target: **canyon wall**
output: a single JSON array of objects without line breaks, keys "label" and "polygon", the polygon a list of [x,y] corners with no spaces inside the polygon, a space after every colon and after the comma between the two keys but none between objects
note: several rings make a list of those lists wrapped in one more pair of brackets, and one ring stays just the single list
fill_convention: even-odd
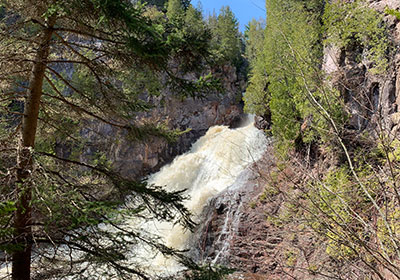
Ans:
[{"label": "canyon wall", "polygon": [[[93,120],[87,121],[80,134],[86,139],[86,143],[80,156],[83,161],[93,157],[99,152],[104,153],[108,161],[112,163],[112,167],[123,176],[134,179],[138,179],[155,171],[165,164],[171,161],[174,157],[187,151],[193,142],[206,133],[209,127],[216,125],[236,126],[240,120],[242,113],[242,107],[240,103],[241,93],[244,88],[244,82],[237,76],[235,67],[228,65],[222,68],[222,72],[215,75],[220,81],[224,91],[211,93],[204,98],[195,99],[190,97],[182,98],[176,97],[173,92],[165,91],[158,97],[153,97],[152,103],[156,106],[147,113],[139,114],[136,123],[148,123],[152,124],[161,123],[171,130],[177,129],[186,132],[179,136],[176,142],[170,143],[162,137],[150,136],[142,140],[133,139],[126,130],[117,128],[110,125]],[[68,149],[60,148],[58,153],[68,153]]]},{"label": "canyon wall", "polygon": [[324,59],[322,68],[329,76],[330,81],[334,87],[339,89],[340,93],[344,100],[350,117],[347,128],[356,131],[367,131],[375,134],[379,133],[383,130],[387,132],[390,131],[395,133],[399,130],[400,90],[400,53],[399,49],[400,41],[400,22],[396,17],[385,12],[386,9],[400,9],[400,2],[395,0],[371,0],[367,3],[371,9],[374,9],[384,16],[384,22],[387,27],[388,34],[385,34],[389,41],[389,55],[387,71],[384,73],[376,73],[372,70],[375,65],[368,59],[367,50],[356,43],[345,48],[340,49],[331,46],[325,47],[324,54]]}]

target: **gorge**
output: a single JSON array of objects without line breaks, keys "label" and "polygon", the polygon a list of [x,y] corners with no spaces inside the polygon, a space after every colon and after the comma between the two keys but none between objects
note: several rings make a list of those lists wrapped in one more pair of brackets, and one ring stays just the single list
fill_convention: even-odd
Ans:
[{"label": "gorge", "polygon": [[241,33],[238,22],[230,7],[222,7],[219,12],[206,16],[188,0],[150,0],[145,2],[125,0],[1,0],[0,8],[0,278],[16,280],[80,279],[125,280],[137,279],[234,280],[257,280],[400,279],[400,112],[400,2],[396,0],[266,0],[267,21],[253,19]]}]

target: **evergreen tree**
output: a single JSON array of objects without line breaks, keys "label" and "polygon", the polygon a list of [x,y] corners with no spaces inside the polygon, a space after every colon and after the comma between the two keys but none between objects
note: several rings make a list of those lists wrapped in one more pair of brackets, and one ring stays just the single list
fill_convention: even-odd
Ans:
[{"label": "evergreen tree", "polygon": [[245,34],[244,32],[246,48],[245,53],[246,58],[249,62],[251,67],[251,65],[255,65],[256,60],[263,51],[264,40],[265,26],[265,20],[263,19],[257,20],[253,18],[246,27]]},{"label": "evergreen tree", "polygon": [[167,16],[169,19],[171,21],[176,24],[182,24],[182,22],[184,18],[185,11],[183,6],[181,0],[169,0],[167,6]]},{"label": "evergreen tree", "polygon": [[[162,9],[168,6],[168,4],[169,0],[148,0],[144,2],[148,5],[153,5],[160,9]],[[186,9],[190,4],[190,0],[181,0],[182,7]]]},{"label": "evergreen tree", "polygon": [[168,41],[169,45],[174,46],[174,59],[177,66],[174,70],[177,73],[186,73],[187,71],[196,69],[196,72],[201,73],[205,68],[206,57],[209,56],[210,47],[211,33],[209,29],[204,22],[201,11],[197,9],[192,5],[189,5],[185,12],[179,0],[171,0],[169,3],[169,7],[167,14],[174,24],[172,27],[173,32],[168,37]]},{"label": "evergreen tree", "polygon": [[168,1],[169,0],[149,0],[145,2],[149,5],[155,5],[157,7],[161,9],[161,8],[165,7],[165,6]]},{"label": "evergreen tree", "polygon": [[184,28],[186,28],[187,32],[199,35],[203,34],[206,29],[207,29],[202,15],[201,10],[200,10],[196,8],[192,5],[190,5],[187,10],[186,12],[185,19],[185,23]]},{"label": "evergreen tree", "polygon": [[[178,222],[190,227],[192,223],[189,214],[181,203],[182,197],[181,192],[169,193],[160,188],[129,180],[113,172],[106,161],[101,158],[83,161],[72,154],[67,157],[57,153],[56,148],[60,143],[76,148],[85,144],[78,131],[87,122],[94,121],[125,130],[134,137],[149,135],[168,136],[168,132],[154,125],[139,126],[132,122],[136,113],[150,108],[145,99],[139,97],[157,90],[152,83],[138,82],[132,90],[126,83],[130,73],[138,77],[157,80],[166,86],[183,85],[192,92],[200,88],[197,83],[174,76],[167,68],[170,57],[182,47],[178,44],[170,44],[163,32],[169,28],[142,16],[142,8],[128,0],[73,0],[69,1],[43,0],[14,0],[1,2],[5,7],[5,12],[0,24],[0,87],[1,91],[0,154],[0,182],[3,187],[0,192],[0,249],[11,255],[13,280],[30,280],[32,251],[45,263],[60,261],[60,267],[42,266],[35,271],[38,277],[51,278],[55,272],[58,279],[80,273],[83,268],[73,264],[86,263],[85,270],[90,274],[99,269],[104,277],[134,275],[148,280],[146,273],[133,259],[125,259],[130,247],[142,242],[169,255],[179,255],[175,251],[162,245],[150,236],[145,236],[139,231],[120,231],[125,216],[138,215]],[[128,206],[122,211],[120,207],[127,193],[133,193]],[[74,252],[69,265],[61,255],[67,251]],[[100,222],[115,227],[112,231],[99,227]],[[50,250],[40,244],[51,244],[55,249]],[[195,55],[189,51],[180,55]],[[170,79],[165,82],[165,72]]]},{"label": "evergreen tree", "polygon": [[[210,29],[214,30],[212,29],[216,28],[217,24],[217,15],[215,10],[213,10],[213,13],[208,15],[207,20],[207,22],[210,28]],[[213,33],[214,35],[214,32]]]},{"label": "evergreen tree", "polygon": [[262,51],[254,62],[251,64],[251,68],[249,76],[249,83],[245,94],[243,98],[245,104],[244,111],[251,114],[255,114],[260,116],[264,116],[268,119],[270,119],[270,113],[269,106],[270,98],[268,90],[268,81],[266,71],[265,60]]},{"label": "evergreen tree", "polygon": [[209,17],[209,25],[211,29],[213,37],[212,38],[212,45],[213,53],[215,57],[217,65],[228,62],[233,62],[235,65],[239,62],[241,54],[241,46],[240,35],[238,26],[238,22],[229,6],[223,6],[217,16],[214,15]]},{"label": "evergreen tree", "polygon": [[253,19],[246,27],[245,35],[246,43],[245,55],[249,63],[250,72],[249,75],[249,83],[243,98],[245,105],[244,110],[249,113],[264,116],[268,119],[270,119],[269,103],[270,99],[267,90],[267,81],[265,60],[264,53],[264,43],[265,24],[264,20],[258,20]]},{"label": "evergreen tree", "polygon": [[[190,69],[200,69],[197,71],[201,71],[202,66],[205,62],[205,59],[208,55],[210,49],[211,33],[210,29],[206,25],[203,18],[201,11],[194,7],[195,6],[190,5],[187,9],[184,22],[184,26],[182,27],[182,31],[184,34],[184,39],[187,44],[185,49],[182,49],[182,52],[195,53],[199,55],[186,56],[186,64],[188,64]],[[194,51],[196,50],[205,50],[203,51]],[[207,56],[203,55],[207,52]]]},{"label": "evergreen tree", "polygon": [[[273,122],[272,131],[277,138],[282,152],[287,151],[287,147],[303,143],[309,143],[318,138],[320,134],[327,126],[327,122],[314,106],[309,94],[311,92],[333,112],[341,112],[340,105],[335,99],[335,93],[323,88],[318,79],[322,74],[319,69],[322,59],[321,32],[322,12],[324,7],[322,1],[288,1],[282,2],[274,0],[267,0],[267,7],[268,15],[265,37],[264,54],[269,96],[269,108]],[[304,119],[313,120],[306,130],[301,131],[300,127]],[[332,114],[339,117],[339,113]]]}]

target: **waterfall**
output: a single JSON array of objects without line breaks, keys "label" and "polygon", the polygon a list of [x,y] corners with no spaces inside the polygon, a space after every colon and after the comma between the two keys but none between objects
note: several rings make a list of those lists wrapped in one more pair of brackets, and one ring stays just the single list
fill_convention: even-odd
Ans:
[{"label": "waterfall", "polygon": [[[241,127],[234,129],[224,126],[215,126],[210,128],[206,134],[194,143],[190,151],[178,157],[170,164],[164,167],[158,172],[149,177],[148,183],[166,187],[165,188],[170,191],[187,190],[186,194],[191,198],[184,204],[195,216],[196,222],[201,223],[200,215],[209,200],[233,185],[243,171],[251,164],[258,160],[262,155],[267,144],[267,140],[263,133],[253,126],[254,116],[247,116]],[[163,223],[152,222],[145,225],[145,229],[151,232],[155,232],[161,236],[166,245],[178,249],[189,249],[191,235],[190,231],[185,231],[179,226]],[[168,272],[172,274],[182,268],[172,260],[159,255],[152,263],[152,269],[160,273]]]},{"label": "waterfall", "polygon": [[[242,187],[246,180],[246,169],[261,157],[267,144],[267,140],[263,133],[253,126],[254,117],[248,116],[239,128],[231,129],[226,126],[215,126],[210,128],[207,133],[196,142],[188,152],[175,158],[173,162],[149,177],[148,183],[164,187],[170,191],[186,190],[186,195],[190,197],[184,204],[194,215],[196,223],[202,224],[201,214],[204,208],[211,199],[230,187],[235,188]],[[144,222],[139,219],[133,219],[127,222],[132,229],[140,228],[152,234],[160,236],[165,245],[178,249],[187,249],[194,244],[192,234],[180,226],[158,221]],[[143,247],[135,250],[132,256],[140,260],[151,270],[154,275],[172,275],[184,268],[171,259],[167,259],[160,254]],[[57,250],[59,254],[65,253],[65,262],[70,261],[69,257],[79,258],[79,253],[70,255],[68,247],[62,246]],[[9,267],[3,264],[0,268],[0,277],[7,275]],[[229,226],[227,222],[222,231],[229,233]],[[225,254],[226,247],[222,246],[221,252],[216,258],[221,254]],[[53,250],[49,247],[49,257],[53,254]],[[107,279],[99,275],[95,279]],[[91,275],[91,271],[87,270],[86,274]],[[107,228],[103,223],[102,227]]]}]

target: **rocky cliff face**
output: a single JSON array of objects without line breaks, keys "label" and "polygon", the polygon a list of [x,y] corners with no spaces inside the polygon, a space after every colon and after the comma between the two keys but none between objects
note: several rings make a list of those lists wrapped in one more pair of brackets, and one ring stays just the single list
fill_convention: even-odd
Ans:
[{"label": "rocky cliff face", "polygon": [[[300,217],[289,222],[278,218],[292,213],[288,209],[293,201],[301,201],[304,194],[298,189],[308,176],[305,171],[312,173],[315,169],[306,167],[300,155],[291,154],[294,160],[282,170],[273,155],[274,151],[273,145],[269,145],[262,159],[257,162],[230,188],[212,200],[204,212],[205,220],[197,232],[198,242],[194,243],[195,255],[199,261],[216,264],[221,264],[236,270],[228,279],[237,280],[290,280],[294,279],[305,280],[352,279],[372,279],[368,273],[364,273],[356,268],[363,265],[360,261],[354,260],[353,265],[344,265],[340,262],[335,261],[326,253],[327,245],[325,241],[314,234],[303,222]],[[328,169],[328,166],[319,165],[316,169]]]},{"label": "rocky cliff face", "polygon": [[211,94],[203,99],[186,98],[183,100],[174,96],[173,92],[165,92],[153,102],[157,107],[145,114],[140,115],[136,121],[140,123],[164,123],[169,129],[190,130],[185,133],[174,143],[169,143],[161,137],[147,137],[142,141],[131,139],[125,130],[116,128],[110,125],[89,120],[81,131],[81,135],[87,140],[80,160],[92,157],[99,151],[105,153],[107,160],[112,163],[113,168],[123,176],[135,179],[139,178],[157,170],[163,165],[171,161],[173,157],[187,151],[195,140],[205,134],[209,127],[216,125],[223,125],[234,126],[239,122],[242,112],[242,107],[239,103],[243,84],[237,76],[235,67],[225,66],[222,72],[218,74],[225,92]]},{"label": "rocky cliff face", "polygon": [[387,26],[388,34],[388,39],[390,42],[390,55],[388,69],[387,73],[374,74],[374,71],[370,71],[373,67],[372,63],[367,59],[366,52],[362,47],[355,45],[341,49],[330,47],[325,48],[323,68],[332,79],[331,81],[334,87],[338,88],[345,101],[350,118],[348,129],[355,131],[367,131],[378,135],[382,130],[387,131],[398,131],[399,127],[400,85],[400,54],[399,50],[400,40],[400,21],[394,16],[385,13],[385,9],[400,9],[400,2],[395,0],[369,0],[369,6],[384,15],[384,21]]}]

